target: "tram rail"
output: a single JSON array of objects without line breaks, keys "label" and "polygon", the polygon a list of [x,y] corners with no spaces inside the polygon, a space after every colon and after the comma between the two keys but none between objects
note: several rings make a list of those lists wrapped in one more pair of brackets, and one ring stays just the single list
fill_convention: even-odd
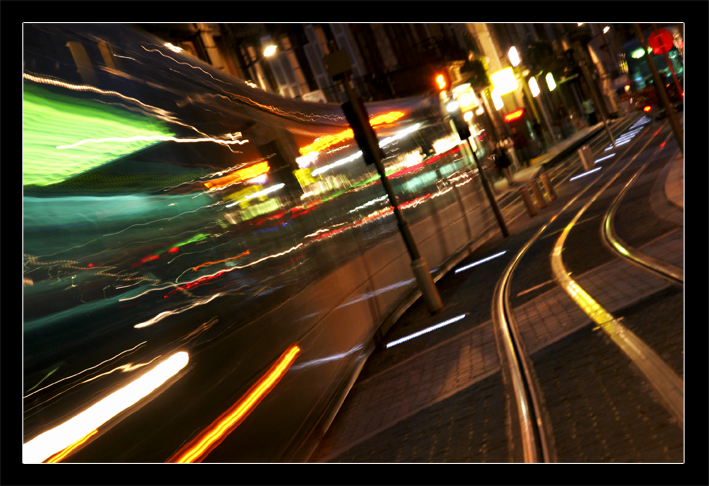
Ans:
[{"label": "tram rail", "polygon": [[[595,184],[591,182],[572,198],[535,233],[511,260],[497,283],[492,304],[492,318],[504,381],[511,391],[509,403],[512,450],[522,450],[514,459],[526,462],[557,462],[550,416],[544,404],[544,395],[538,382],[533,363],[518,326],[510,300],[510,290],[512,277],[523,256],[553,222]],[[550,255],[554,278],[572,299],[625,353],[637,366],[662,399],[667,409],[681,424],[683,419],[683,382],[653,350],[602,307],[571,278],[562,261],[562,254],[567,235],[592,203],[629,167],[652,140],[653,135],[586,203],[566,226],[558,238]],[[613,249],[614,253],[676,284],[682,285],[681,271],[670,264],[662,262],[624,244],[613,229],[613,219],[626,191],[643,170],[653,161],[664,146],[663,142],[635,173],[615,199],[602,219],[604,241]],[[568,180],[578,167],[571,161],[560,166],[551,176],[557,179]],[[628,155],[642,137],[638,137],[609,167]],[[607,137],[598,137],[589,144],[596,150],[607,141]],[[641,132],[647,135],[650,126]],[[664,127],[665,122],[655,134]],[[524,213],[519,211],[517,217]]]}]

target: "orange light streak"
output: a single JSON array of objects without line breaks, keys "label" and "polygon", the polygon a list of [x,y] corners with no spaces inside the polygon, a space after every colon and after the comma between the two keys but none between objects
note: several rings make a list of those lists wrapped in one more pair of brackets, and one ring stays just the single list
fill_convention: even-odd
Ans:
[{"label": "orange light streak", "polygon": [[204,185],[211,191],[216,190],[241,181],[250,179],[269,172],[270,168],[268,162],[261,162],[251,166],[238,170],[231,174],[220,178],[205,182]]},{"label": "orange light streak", "polygon": [[279,359],[263,377],[249,389],[247,393],[235,404],[218,418],[214,422],[167,461],[171,463],[189,463],[200,462],[226,438],[251,412],[282,378],[300,352],[298,345],[293,345],[283,353]]},{"label": "orange light streak", "polygon": [[72,452],[83,444],[94,435],[98,433],[98,429],[96,429],[91,432],[77,441],[67,447],[61,451],[44,461],[46,463],[55,463],[59,462],[67,456]]},{"label": "orange light streak", "polygon": [[193,271],[195,271],[200,268],[204,266],[218,263],[225,262],[231,260],[237,259],[245,255],[251,254],[249,250],[246,250],[246,251],[234,257],[229,258],[222,260],[211,262],[207,262],[202,264],[195,267],[193,267]]},{"label": "orange light streak", "polygon": [[[314,152],[318,152],[328,147],[336,144],[344,140],[355,138],[352,129],[348,129],[334,135],[328,135],[318,138],[311,144],[305,147],[299,149],[301,155],[305,155]],[[388,123],[391,123],[403,117],[405,113],[397,111],[393,111],[374,117],[369,120],[372,127]]]}]

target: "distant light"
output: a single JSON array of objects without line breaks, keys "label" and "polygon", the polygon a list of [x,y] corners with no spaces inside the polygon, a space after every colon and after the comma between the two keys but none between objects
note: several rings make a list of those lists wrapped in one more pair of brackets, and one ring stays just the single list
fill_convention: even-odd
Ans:
[{"label": "distant light", "polygon": [[507,251],[503,251],[501,252],[493,255],[473,263],[460,268],[456,269],[455,274],[473,267],[490,260],[502,255]]},{"label": "distant light", "polygon": [[460,109],[460,104],[457,100],[453,100],[446,105],[446,108],[449,113],[452,113]]},{"label": "distant light", "polygon": [[491,97],[493,101],[494,106],[496,110],[499,110],[504,107],[504,104],[499,93],[496,89],[493,89],[491,93]]},{"label": "distant light", "polygon": [[273,55],[275,52],[277,48],[277,46],[275,45],[268,45],[264,50],[263,55],[267,57]]},{"label": "distant light", "polygon": [[474,112],[478,115],[483,115],[484,113],[484,108],[481,104],[480,107]]},{"label": "distant light", "polygon": [[605,28],[604,26],[603,32],[604,34],[608,32],[610,29],[609,25],[608,27],[607,25]]},{"label": "distant light", "polygon": [[459,103],[460,101],[461,107],[466,107],[473,104],[473,99],[472,95],[468,92],[464,93],[462,93],[458,98]]},{"label": "distant light", "polygon": [[465,121],[470,121],[473,117],[473,113],[470,111],[464,113],[463,117]]},{"label": "distant light", "polygon": [[528,84],[533,97],[537,97],[540,93],[540,89],[536,80],[536,78],[532,77],[531,79],[530,77]]},{"label": "distant light", "polygon": [[585,24],[583,23],[577,23],[577,26],[581,26]]},{"label": "distant light", "polygon": [[550,91],[554,90],[556,86],[553,76],[551,72],[548,72],[545,78],[546,81]]},{"label": "distant light", "polygon": [[569,181],[571,181],[573,180],[587,175],[601,169],[603,167],[599,167],[578,175],[569,179]]},{"label": "distant light", "polygon": [[524,112],[524,108],[520,108],[505,115],[504,114],[504,119],[506,122],[510,122],[518,119],[523,116]]},{"label": "distant light", "polygon": [[630,90],[630,85],[626,85],[624,89],[625,89],[626,92]]},{"label": "distant light", "polygon": [[436,81],[438,85],[439,89],[443,90],[444,89],[448,86],[447,85],[446,79],[443,74],[439,74],[436,78]]},{"label": "distant light", "polygon": [[401,343],[409,340],[424,334],[458,321],[464,318],[468,314],[463,314],[458,316],[425,329],[400,339],[391,342],[386,345],[386,348],[389,348]]},{"label": "distant light", "polygon": [[515,46],[512,46],[508,52],[508,56],[511,63],[513,67],[515,67],[519,65],[521,61]]},{"label": "distant light", "polygon": [[512,92],[519,87],[512,68],[509,67],[491,74],[490,78],[496,91],[497,91],[499,95],[503,95]]},{"label": "distant light", "polygon": [[651,106],[645,106],[643,109],[644,112],[649,112],[651,110]]},{"label": "distant light", "polygon": [[170,43],[166,43],[163,45],[173,51],[178,53],[183,51],[183,49]]}]

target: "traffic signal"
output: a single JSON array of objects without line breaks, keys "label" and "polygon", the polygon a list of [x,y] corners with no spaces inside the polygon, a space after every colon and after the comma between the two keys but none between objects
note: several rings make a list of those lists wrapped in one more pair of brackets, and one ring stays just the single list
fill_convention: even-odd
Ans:
[{"label": "traffic signal", "polygon": [[469,138],[471,134],[467,121],[466,122],[464,118],[458,101],[451,101],[446,107],[451,116],[452,120],[461,140],[465,140]]},{"label": "traffic signal", "polygon": [[449,91],[451,88],[451,83],[450,78],[447,72],[442,71],[435,74],[435,85],[438,91]]}]

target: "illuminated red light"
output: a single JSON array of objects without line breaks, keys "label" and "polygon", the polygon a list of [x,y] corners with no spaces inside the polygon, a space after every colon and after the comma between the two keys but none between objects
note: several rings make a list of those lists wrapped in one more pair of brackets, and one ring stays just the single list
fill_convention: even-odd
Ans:
[{"label": "illuminated red light", "polygon": [[524,108],[520,108],[520,109],[513,111],[509,113],[504,116],[504,119],[506,122],[510,122],[515,120],[521,117],[524,113]]},{"label": "illuminated red light", "polygon": [[174,247],[169,250],[168,249],[168,253],[173,253],[178,251],[179,249],[179,247]]},{"label": "illuminated red light", "polygon": [[651,106],[647,106],[643,108],[643,111],[648,112],[651,110]]},{"label": "illuminated red light", "polygon": [[90,263],[89,262],[88,267],[93,267],[93,265],[94,264]]}]

